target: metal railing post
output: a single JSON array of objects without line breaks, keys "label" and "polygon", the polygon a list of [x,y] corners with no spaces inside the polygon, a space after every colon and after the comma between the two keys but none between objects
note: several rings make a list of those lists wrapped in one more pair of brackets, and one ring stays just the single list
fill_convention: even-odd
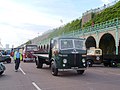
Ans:
[{"label": "metal railing post", "polygon": [[100,32],[96,31],[96,47],[99,48],[99,33]]},{"label": "metal railing post", "polygon": [[115,43],[116,47],[116,55],[118,55],[118,51],[119,53],[118,48],[119,44],[118,46],[119,42],[119,37],[118,24],[118,19],[117,17],[116,26],[116,40],[115,38],[116,45]]}]

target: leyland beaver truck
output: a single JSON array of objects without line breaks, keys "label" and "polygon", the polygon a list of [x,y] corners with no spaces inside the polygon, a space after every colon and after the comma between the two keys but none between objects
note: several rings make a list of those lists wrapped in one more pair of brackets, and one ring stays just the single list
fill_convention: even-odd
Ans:
[{"label": "leyland beaver truck", "polygon": [[[46,51],[45,46],[44,49],[42,48],[39,49],[41,49],[38,53],[37,51],[34,55],[38,58],[34,61],[36,61],[37,68],[42,68],[44,63],[45,64],[46,64],[50,66],[51,67],[51,71],[52,75],[57,76],[59,71],[73,70],[73,69],[77,71],[78,74],[83,74],[86,69],[87,65],[86,58],[86,52],[85,43],[85,39],[69,37],[58,37],[56,38],[55,38],[51,40],[50,41]],[[49,52],[46,52],[47,51]]]}]

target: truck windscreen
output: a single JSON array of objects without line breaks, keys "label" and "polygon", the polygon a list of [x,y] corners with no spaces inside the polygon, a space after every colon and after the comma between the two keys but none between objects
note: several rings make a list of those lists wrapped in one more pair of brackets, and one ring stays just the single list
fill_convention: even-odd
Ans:
[{"label": "truck windscreen", "polygon": [[84,45],[83,44],[83,40],[74,40],[74,44],[76,49],[83,49]]},{"label": "truck windscreen", "polygon": [[66,39],[62,39],[61,42],[61,49],[72,49],[73,47],[73,40]]},{"label": "truck windscreen", "polygon": [[100,50],[95,50],[96,55],[97,54],[101,54]]},{"label": "truck windscreen", "polygon": [[83,50],[85,48],[84,41],[85,40],[73,39],[61,39],[61,43],[60,47],[61,45],[61,50],[68,49],[79,49]]}]

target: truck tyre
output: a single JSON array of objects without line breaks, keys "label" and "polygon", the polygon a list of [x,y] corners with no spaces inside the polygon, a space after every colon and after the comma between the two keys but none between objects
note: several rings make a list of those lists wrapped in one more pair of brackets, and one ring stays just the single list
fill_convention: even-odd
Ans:
[{"label": "truck tyre", "polygon": [[39,60],[35,60],[37,61],[37,68],[42,68],[43,67],[43,63]]},{"label": "truck tyre", "polygon": [[108,63],[103,63],[106,68],[108,65]]},{"label": "truck tyre", "polygon": [[37,67],[37,60],[35,60],[35,63]]},{"label": "truck tyre", "polygon": [[87,63],[89,67],[92,67],[93,63],[92,60],[88,60]]},{"label": "truck tyre", "polygon": [[1,71],[0,74],[1,76],[4,71]]},{"label": "truck tyre", "polygon": [[78,75],[79,74],[83,74],[85,70],[77,70]]},{"label": "truck tyre", "polygon": [[58,74],[58,69],[56,67],[55,63],[53,61],[51,64],[51,71],[52,75],[57,76]]},{"label": "truck tyre", "polygon": [[23,62],[26,62],[26,60],[23,60]]},{"label": "truck tyre", "polygon": [[116,61],[111,61],[110,64],[111,67],[117,67],[117,65]]}]

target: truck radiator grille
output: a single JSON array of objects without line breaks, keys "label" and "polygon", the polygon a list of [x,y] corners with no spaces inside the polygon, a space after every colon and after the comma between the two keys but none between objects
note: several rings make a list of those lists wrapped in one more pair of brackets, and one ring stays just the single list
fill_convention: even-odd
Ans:
[{"label": "truck radiator grille", "polygon": [[70,54],[68,55],[69,59],[69,63],[71,67],[75,67],[80,66],[82,57],[81,56],[80,54]]}]

